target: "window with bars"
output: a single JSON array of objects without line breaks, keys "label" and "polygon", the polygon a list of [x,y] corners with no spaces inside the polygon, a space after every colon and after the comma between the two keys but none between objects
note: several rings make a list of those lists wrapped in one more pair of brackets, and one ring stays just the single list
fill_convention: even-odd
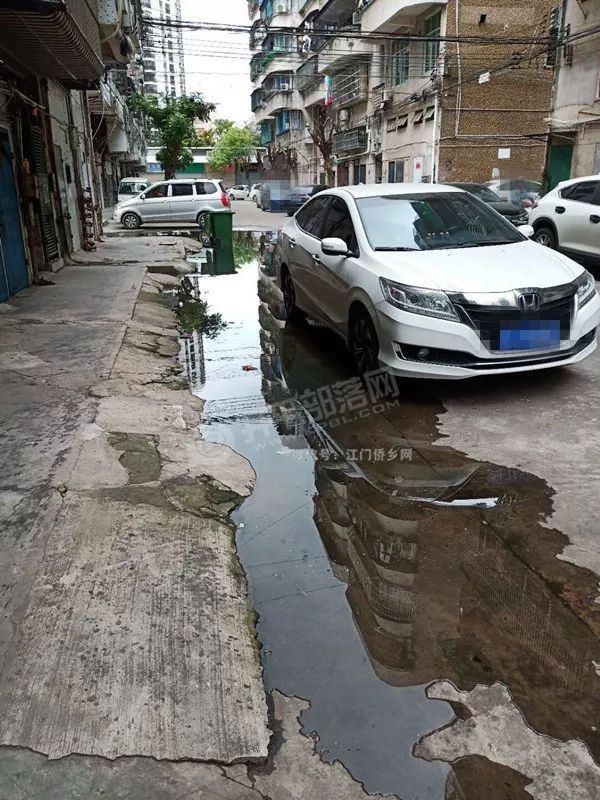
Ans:
[{"label": "window with bars", "polygon": [[[427,73],[432,71],[437,65],[439,56],[440,46],[439,41],[426,41],[424,53],[424,72]],[[441,34],[441,11],[438,11],[437,13],[425,20],[425,35],[431,37],[439,37]]]},{"label": "window with bars", "polygon": [[561,7],[559,5],[550,12],[549,17],[548,28],[549,48],[546,57],[546,66],[553,67],[557,65],[557,57],[560,37],[561,15]]},{"label": "window with bars", "polygon": [[402,39],[394,42],[392,46],[390,66],[390,78],[391,84],[395,86],[403,83],[409,78],[410,62],[410,42]]}]

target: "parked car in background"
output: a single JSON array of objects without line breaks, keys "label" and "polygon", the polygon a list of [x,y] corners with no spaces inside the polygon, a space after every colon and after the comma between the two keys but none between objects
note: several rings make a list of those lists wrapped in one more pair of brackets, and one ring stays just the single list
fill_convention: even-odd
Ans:
[{"label": "parked car in background", "polygon": [[525,179],[499,179],[488,182],[486,185],[498,194],[503,200],[528,208],[541,196],[542,190],[542,184],[538,182]]},{"label": "parked car in background", "polygon": [[360,374],[383,368],[394,375],[428,378],[457,378],[545,369],[579,362],[596,350],[596,329],[600,321],[600,299],[592,275],[569,258],[529,241],[532,227],[515,228],[476,197],[452,186],[421,184],[359,185],[327,190],[310,199],[281,230],[273,259],[288,316],[307,314],[339,334],[346,342]]},{"label": "parked car in background", "polygon": [[466,191],[482,200],[503,216],[514,225],[518,226],[527,224],[529,220],[529,216],[527,210],[520,205],[514,204],[502,199],[497,193],[485,185],[473,183],[454,183],[447,184]]},{"label": "parked car in background", "polygon": [[541,244],[561,251],[574,258],[600,265],[600,175],[594,175],[563,182],[535,203],[530,212],[529,219],[534,228],[534,240]]},{"label": "parked car in background", "polygon": [[260,203],[260,196],[261,184],[255,184],[251,186],[249,194],[249,200],[254,201],[258,207]]},{"label": "parked car in background", "polygon": [[221,182],[214,180],[195,180],[187,179],[166,181],[153,184],[138,196],[118,203],[114,210],[113,221],[130,230],[139,228],[144,223],[177,222],[196,223],[205,228],[208,211],[224,211],[230,209],[230,200]]},{"label": "parked car in background", "polygon": [[243,200],[248,198],[249,194],[249,187],[246,185],[237,185],[227,190],[228,194],[230,200]]},{"label": "parked car in background", "polygon": [[318,193],[328,188],[326,185],[316,184],[312,185],[298,186],[291,189],[284,203],[284,211],[287,211],[288,216],[292,216],[305,202]]},{"label": "parked car in background", "polygon": [[152,184],[147,180],[136,178],[125,178],[120,181],[118,192],[118,202],[126,200],[138,195]]}]

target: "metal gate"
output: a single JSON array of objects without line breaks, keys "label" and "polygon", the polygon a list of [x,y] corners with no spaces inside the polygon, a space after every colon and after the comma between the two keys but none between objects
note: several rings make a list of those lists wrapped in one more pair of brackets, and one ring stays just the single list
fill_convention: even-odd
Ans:
[{"label": "metal gate", "polygon": [[0,303],[23,289],[28,285],[28,270],[22,234],[18,200],[13,169],[13,157],[8,130],[0,127]]}]

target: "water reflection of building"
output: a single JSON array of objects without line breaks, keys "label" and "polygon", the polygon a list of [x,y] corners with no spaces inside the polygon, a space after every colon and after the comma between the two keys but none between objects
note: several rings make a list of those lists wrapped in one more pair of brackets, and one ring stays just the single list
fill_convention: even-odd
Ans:
[{"label": "water reflection of building", "polygon": [[182,334],[180,338],[181,350],[180,355],[180,359],[192,391],[201,387],[206,381],[204,346],[202,333],[195,331],[188,334]]},{"label": "water reflection of building", "polygon": [[[303,437],[315,453],[315,521],[335,576],[347,584],[346,595],[372,668],[381,680],[396,686],[416,686],[445,677],[465,689],[498,681],[505,683],[531,726],[557,738],[579,738],[587,743],[597,758],[600,754],[600,738],[594,729],[599,710],[593,661],[600,661],[599,642],[515,547],[517,533],[542,555],[545,538],[540,522],[552,509],[551,491],[538,478],[499,466],[472,461],[459,453],[430,444],[436,438],[433,413],[428,438],[425,406],[406,402],[384,414],[326,430],[311,420],[297,401],[295,414],[289,410],[302,391],[345,378],[334,359],[324,355],[317,331],[295,332],[271,321],[265,307],[262,318],[269,330],[269,346],[279,351],[278,376],[270,374],[266,402],[287,400],[285,429]],[[455,766],[447,800],[518,797],[523,785],[488,761],[470,759]],[[391,443],[408,443],[416,453],[410,462],[355,462],[343,457],[351,449],[386,447]],[[514,796],[497,787],[514,782]]]}]

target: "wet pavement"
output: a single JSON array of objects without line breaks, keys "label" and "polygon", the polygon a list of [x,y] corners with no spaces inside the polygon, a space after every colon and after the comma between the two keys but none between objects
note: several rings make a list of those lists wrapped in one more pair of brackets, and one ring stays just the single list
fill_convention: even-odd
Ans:
[{"label": "wet pavement", "polygon": [[[446,396],[469,396],[469,385],[413,384],[374,374],[363,384],[352,372],[343,345],[321,326],[285,324],[267,253],[260,268],[247,259],[234,274],[198,277],[198,288],[229,325],[213,340],[196,336],[186,345],[188,373],[196,393],[206,400],[202,430],[204,438],[229,445],[251,461],[257,475],[255,491],[235,513],[238,549],[256,609],[266,688],[309,701],[300,719],[305,735],[315,734],[316,748],[325,761],[339,760],[369,792],[392,793],[405,800],[495,800],[600,796],[600,704],[598,694],[600,608],[597,575],[557,559],[567,537],[548,526],[555,490],[535,475],[493,463],[474,460],[440,442],[439,427]],[[496,392],[504,391],[505,383],[486,379]]]}]

